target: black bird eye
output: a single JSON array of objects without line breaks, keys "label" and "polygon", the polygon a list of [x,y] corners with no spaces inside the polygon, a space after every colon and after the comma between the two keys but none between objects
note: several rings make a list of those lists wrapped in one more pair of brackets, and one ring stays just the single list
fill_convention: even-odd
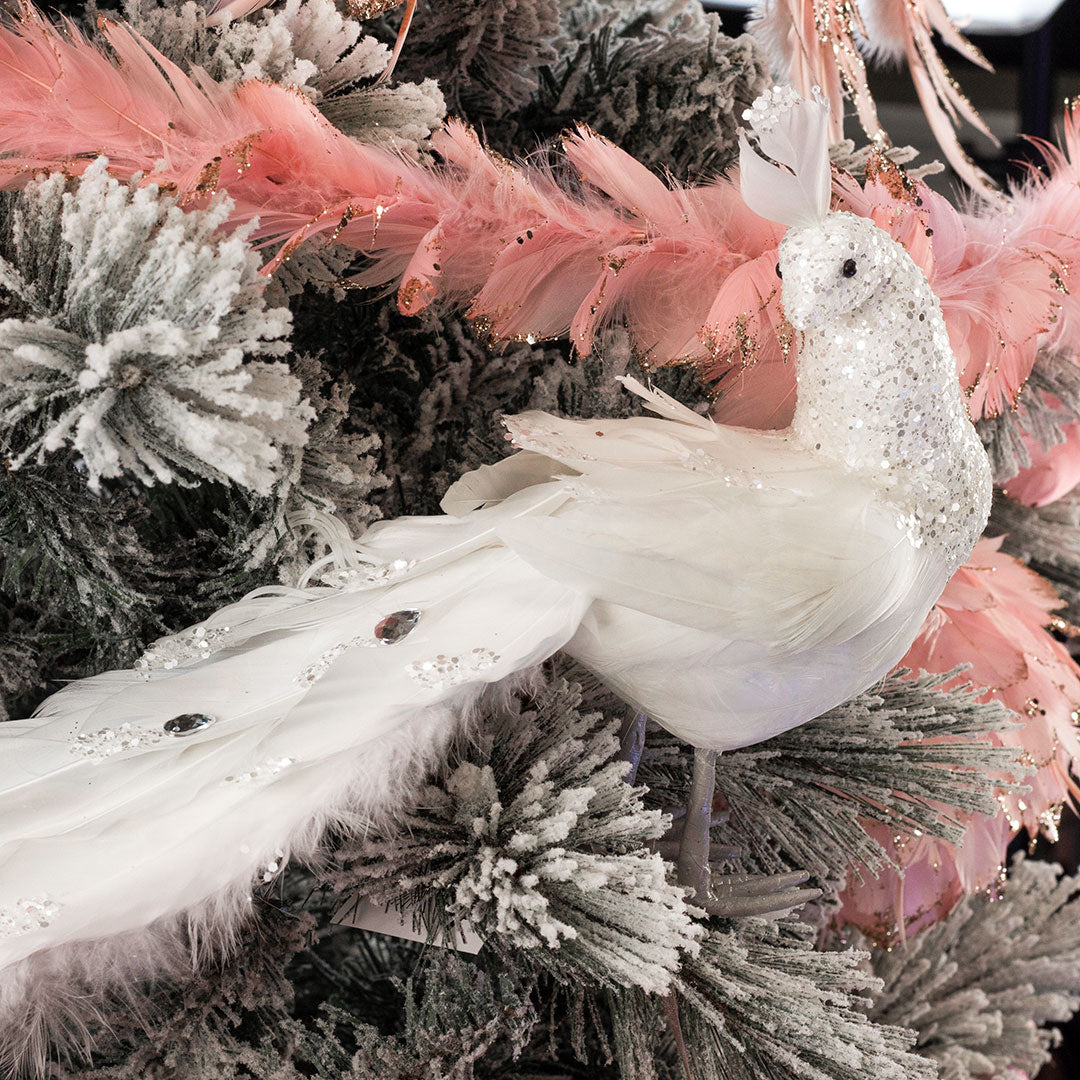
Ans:
[{"label": "black bird eye", "polygon": [[857,265],[854,259],[849,258],[843,263],[842,270],[843,277],[851,278],[855,276],[857,269]]},{"label": "black bird eye", "polygon": [[779,263],[776,263],[775,268],[775,272],[777,277],[782,279],[783,275]]}]

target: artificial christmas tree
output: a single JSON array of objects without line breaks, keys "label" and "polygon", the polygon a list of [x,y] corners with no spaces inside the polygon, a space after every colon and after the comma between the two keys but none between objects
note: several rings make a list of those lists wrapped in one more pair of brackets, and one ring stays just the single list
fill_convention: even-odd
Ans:
[{"label": "artificial christmas tree", "polygon": [[[116,12],[83,10],[59,33],[28,8],[0,29],[0,141],[6,154],[0,247],[4,592],[0,672],[9,716],[24,716],[62,681],[136,663],[134,675],[199,670],[229,645],[216,628],[164,639],[263,585],[271,607],[309,585],[345,597],[364,569],[346,556],[375,520],[432,512],[460,474],[505,458],[500,416],[536,409],[606,425],[643,409],[614,376],[647,374],[697,416],[770,429],[788,423],[803,340],[784,318],[776,250],[785,230],[746,209],[731,178],[743,114],[771,82],[831,71],[829,53],[801,68],[749,38],[729,41],[695,5],[574,3],[419,5],[391,76],[384,79],[402,8],[292,0],[257,12],[148,3]],[[1054,1038],[1036,1025],[1066,1018],[1080,1001],[1073,881],[1024,861],[1003,882],[1000,864],[1014,830],[1051,831],[1070,788],[1080,679],[1057,635],[1072,632],[1049,585],[986,539],[945,588],[899,672],[798,729],[720,757],[714,771],[563,656],[444,720],[432,752],[393,760],[391,805],[340,804],[301,862],[269,848],[229,937],[202,939],[199,918],[162,921],[138,941],[90,936],[74,956],[3,983],[6,1065],[85,1077],[621,1075],[627,1077],[974,1077],[1034,1075]],[[1074,597],[1069,497],[1076,398],[1071,293],[1076,146],[1070,116],[1064,149],[1010,201],[957,210],[897,165],[910,156],[880,141],[866,154],[835,146],[831,205],[870,220],[903,245],[936,296],[971,414],[1010,493],[1038,506],[999,501],[989,530]],[[0,943],[24,942],[63,917],[51,900],[22,890],[12,846],[0,849]],[[922,28],[938,7],[865,5],[867,31],[938,71]],[[422,940],[469,930],[484,942],[476,956],[344,925],[361,903],[399,907]],[[21,829],[46,833],[56,804],[33,803],[34,769],[8,755],[0,770]],[[72,762],[138,756],[130,728],[108,739],[104,727],[76,734]],[[861,64],[847,55],[845,74],[824,79],[837,116]],[[280,755],[229,777],[251,787],[288,771]],[[707,889],[684,872],[705,831],[712,839]],[[772,23],[820,18],[827,4],[768,11]],[[92,865],[86,894],[118,867]],[[146,850],[177,841],[145,828]]]}]

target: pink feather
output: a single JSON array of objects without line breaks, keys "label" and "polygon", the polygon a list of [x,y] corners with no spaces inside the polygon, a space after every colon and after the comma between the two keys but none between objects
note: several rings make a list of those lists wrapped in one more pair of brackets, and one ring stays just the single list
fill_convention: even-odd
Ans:
[{"label": "pink feather", "polygon": [[896,18],[903,20],[904,49],[912,79],[927,119],[947,159],[959,176],[975,190],[996,200],[996,186],[986,173],[975,165],[960,146],[955,129],[961,117],[997,144],[996,138],[951,77],[934,44],[933,33],[937,32],[945,42],[975,64],[992,71],[992,67],[979,50],[957,31],[940,0],[878,0],[894,6]]},{"label": "pink feather", "polygon": [[930,280],[940,298],[951,340],[959,361],[961,382],[968,394],[972,417],[993,416],[1014,408],[1030,374],[1040,344],[1052,326],[1061,302],[1055,283],[1065,271],[1052,252],[1036,244],[1024,244],[1022,237],[1003,235],[1000,221],[970,216],[965,220],[966,244],[958,264],[940,266]]},{"label": "pink feather", "polygon": [[994,883],[1012,837],[1023,827],[1033,836],[1043,831],[1055,836],[1054,812],[1080,794],[1069,770],[1080,751],[1080,741],[1071,717],[1080,697],[1080,672],[1066,649],[1047,631],[1061,602],[1049,583],[1000,550],[1001,539],[980,540],[967,564],[953,577],[901,666],[945,674],[961,663],[972,665],[962,679],[988,688],[984,698],[999,700],[1017,715],[1022,727],[992,737],[995,744],[1016,747],[1027,767],[1034,766],[1035,774],[1024,781],[1032,789],[1021,796],[1002,794],[1003,813],[992,819],[978,815],[966,816],[969,832],[960,848],[926,837],[905,837],[899,845],[892,842],[893,829],[872,826],[870,832],[882,841],[905,872],[902,878],[889,869],[875,882],[848,881],[841,918],[861,927],[874,936],[897,927],[891,944],[943,918],[962,895]]},{"label": "pink feather", "polygon": [[[713,359],[713,367],[705,370],[717,380],[719,394],[715,416],[726,422],[752,426],[751,417],[764,422],[761,426],[786,426],[794,409],[794,334],[785,324],[781,301],[781,281],[776,273],[777,251],[771,247],[754,259],[745,262],[729,274],[717,293],[705,320],[702,336]],[[745,398],[752,393],[754,401],[741,401],[737,411],[733,398]]]},{"label": "pink feather", "polygon": [[841,897],[841,908],[836,922],[857,927],[880,948],[891,949],[944,919],[963,896],[991,888],[997,883],[1008,845],[1014,835],[1004,814],[992,818],[977,814],[961,815],[967,829],[962,843],[957,847],[935,837],[906,835],[885,824],[867,821],[863,827],[881,846],[894,866],[888,866],[875,878],[868,875],[861,882],[851,875]]},{"label": "pink feather", "polygon": [[587,352],[599,327],[617,320],[627,324],[639,350],[661,364],[677,361],[706,359],[708,354],[701,337],[713,299],[729,275],[754,255],[777,242],[783,229],[748,212],[733,181],[723,179],[692,188],[663,182],[618,147],[586,130],[565,141],[566,156],[585,182],[608,196],[628,222],[627,243],[604,252],[602,274],[579,308],[570,336],[580,352]]},{"label": "pink feather", "polygon": [[863,128],[873,137],[881,131],[873,99],[868,89],[865,65],[856,44],[856,36],[864,36],[859,10],[851,0],[767,0],[756,5],[746,28],[764,45],[776,71],[786,71],[791,84],[805,97],[811,98],[816,87],[830,102],[829,129],[830,142],[839,142],[843,137],[844,97],[853,99]]},{"label": "pink feather", "polygon": [[1035,439],[1025,434],[1022,437],[1030,459],[1030,464],[1007,482],[1007,490],[1010,497],[1027,506],[1040,507],[1056,501],[1074,489],[1080,482],[1080,421],[1065,426],[1063,442],[1045,448]]},{"label": "pink feather", "polygon": [[941,0],[866,0],[858,4],[852,0],[761,0],[748,27],[765,46],[778,70],[786,70],[791,83],[806,97],[819,86],[831,104],[830,137],[836,143],[843,137],[844,99],[851,99],[866,136],[888,145],[869,87],[862,50],[894,59],[905,55],[923,110],[941,148],[958,175],[983,195],[995,199],[996,184],[963,153],[954,128],[963,118],[993,140],[994,136],[952,79],[933,42],[934,31],[970,61],[992,70],[985,58],[953,25]]},{"label": "pink feather", "polygon": [[68,25],[57,28],[27,9],[18,25],[0,28],[0,97],[11,105],[0,114],[0,141],[8,183],[17,183],[40,167],[76,171],[99,153],[108,156],[113,172],[172,188],[187,205],[200,206],[219,189],[231,196],[234,225],[258,217],[257,239],[280,247],[265,269],[270,273],[303,242],[330,236],[367,254],[369,261],[354,280],[359,286],[398,283],[399,307],[415,314],[434,301],[463,304],[498,338],[550,337],[572,330],[576,346],[588,350],[598,329],[616,319],[626,321],[640,349],[661,361],[708,354],[698,336],[726,274],[777,241],[779,229],[751,215],[728,179],[691,189],[665,183],[624,152],[585,129],[566,139],[566,160],[582,174],[582,188],[572,195],[548,168],[517,166],[489,153],[470,129],[452,121],[434,140],[443,164],[432,170],[349,139],[332,127],[302,95],[259,82],[222,86],[202,74],[193,80],[126,28],[104,21],[101,29],[119,64]]},{"label": "pink feather", "polygon": [[725,371],[716,383],[717,397],[711,412],[713,419],[720,423],[763,430],[782,429],[789,425],[793,416],[797,392],[796,367],[794,360],[795,348],[793,344],[791,361],[785,363],[782,359],[771,362],[761,360],[746,367],[738,366]]},{"label": "pink feather", "polygon": [[0,138],[5,186],[18,185],[40,168],[78,172],[99,153],[109,157],[111,171],[124,178],[141,172],[143,181],[175,191],[186,205],[201,206],[218,190],[226,190],[234,202],[233,224],[260,218],[255,235],[268,242],[285,241],[279,260],[310,235],[328,232],[359,216],[371,216],[381,201],[405,200],[412,215],[427,216],[429,229],[446,199],[434,176],[386,151],[353,142],[331,126],[304,96],[270,83],[218,84],[203,74],[193,79],[126,27],[103,19],[98,24],[116,60],[85,39],[71,23],[53,26],[26,6],[18,23],[0,28]]},{"label": "pink feather", "polygon": [[[435,143],[446,164],[445,190],[451,194],[440,220],[440,298],[459,301],[472,298],[469,315],[482,321],[495,338],[547,338],[569,333],[577,351],[590,352],[598,330],[617,320],[627,325],[638,349],[661,363],[707,356],[699,335],[718,289],[730,271],[763,247],[775,244],[782,230],[748,212],[733,183],[725,179],[691,189],[664,182],[625,152],[586,128],[565,138],[565,161],[578,172],[581,188],[572,196],[547,168],[513,165],[486,152],[473,132],[452,122]],[[430,298],[425,276],[405,277],[402,310],[417,310],[414,294]]]},{"label": "pink feather", "polygon": [[1057,285],[1061,316],[1050,337],[1051,344],[1065,344],[1074,349],[1080,349],[1080,291],[1068,287],[1068,268],[1080,265],[1080,106],[1074,101],[1066,107],[1060,147],[1034,139],[1047,162],[1048,174],[1032,169],[1025,183],[1012,192],[1013,214],[1010,223],[1012,233],[1038,244],[1054,254],[1055,260],[1064,267]]}]

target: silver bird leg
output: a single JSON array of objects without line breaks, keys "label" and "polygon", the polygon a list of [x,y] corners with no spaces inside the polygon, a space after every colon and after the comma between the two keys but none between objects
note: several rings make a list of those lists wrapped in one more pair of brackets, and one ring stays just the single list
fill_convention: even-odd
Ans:
[{"label": "silver bird leg", "polygon": [[717,751],[708,751],[695,748],[693,770],[685,820],[679,850],[677,867],[679,883],[692,889],[692,899],[703,902],[709,897],[708,885],[710,874],[710,828],[712,824],[712,806],[714,794]]},{"label": "silver bird leg", "polygon": [[[712,805],[715,786],[716,751],[704,751],[695,748],[693,770],[686,814],[680,821],[681,829],[678,842],[677,874],[679,883],[692,889],[691,899],[702,904],[708,897],[710,842],[710,829],[713,823]],[[664,1006],[667,1022],[675,1040],[686,1080],[696,1080],[681,1026],[677,999],[674,990],[665,997]]]}]

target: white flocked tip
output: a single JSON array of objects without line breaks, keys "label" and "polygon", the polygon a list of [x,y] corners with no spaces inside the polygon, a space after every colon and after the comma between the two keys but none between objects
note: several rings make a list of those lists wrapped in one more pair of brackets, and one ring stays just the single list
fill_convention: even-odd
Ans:
[{"label": "white flocked tip", "polygon": [[774,87],[758,97],[743,116],[756,136],[761,152],[773,160],[769,162],[753,149],[744,132],[740,131],[740,184],[744,200],[753,211],[766,219],[791,226],[805,226],[821,222],[829,212],[831,177],[828,153],[828,103],[821,99],[807,100],[791,87]]}]

